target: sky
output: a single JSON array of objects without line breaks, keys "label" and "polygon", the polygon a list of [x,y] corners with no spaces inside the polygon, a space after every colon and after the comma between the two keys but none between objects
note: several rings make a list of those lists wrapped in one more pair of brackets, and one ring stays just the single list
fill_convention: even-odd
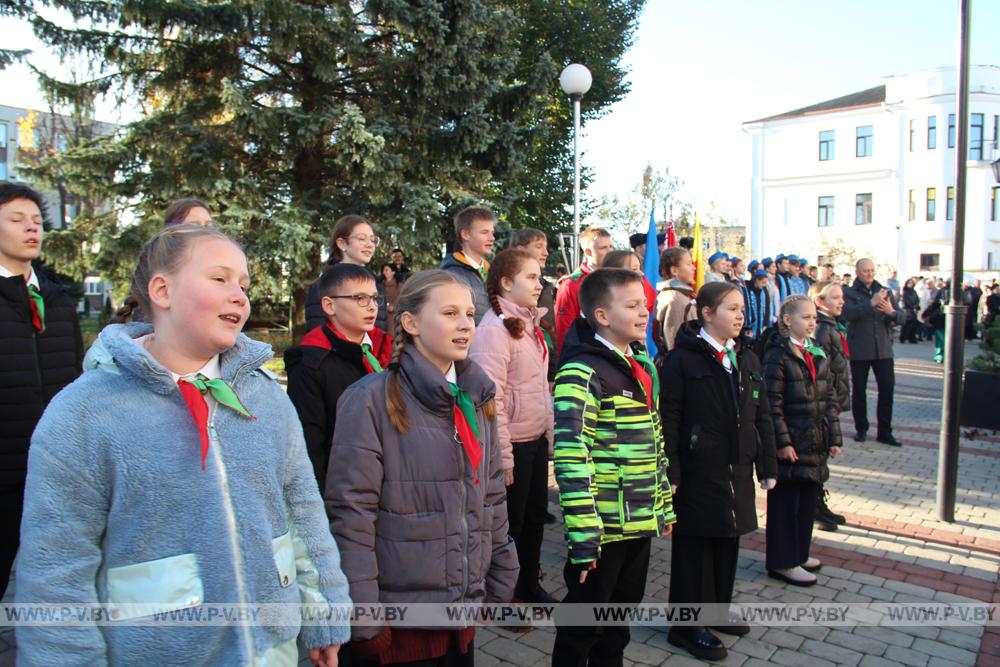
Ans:
[{"label": "sky", "polygon": [[[884,77],[957,64],[959,0],[649,0],[639,22],[636,43],[624,58],[632,91],[605,115],[584,125],[581,137],[582,160],[595,176],[585,196],[628,195],[636,186],[647,163],[659,170],[668,169],[685,184],[677,196],[703,212],[713,209],[728,220],[748,224],[750,219],[751,145],[741,123],[880,85]],[[996,26],[1000,26],[1000,0],[972,1],[971,63],[1000,65],[1000,41],[996,37]],[[46,107],[26,67],[16,66],[0,72],[0,105]],[[8,48],[40,48],[27,28],[8,19],[0,19],[0,31]],[[37,51],[32,61],[50,70],[60,64],[53,55]],[[101,106],[98,119],[114,122],[123,118],[117,109]]]}]

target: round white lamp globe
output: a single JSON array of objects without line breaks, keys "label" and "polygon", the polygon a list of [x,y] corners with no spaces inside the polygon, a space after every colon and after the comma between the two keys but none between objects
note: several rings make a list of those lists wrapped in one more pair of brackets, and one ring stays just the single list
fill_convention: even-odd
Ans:
[{"label": "round white lamp globe", "polygon": [[567,95],[574,96],[582,96],[589,90],[592,84],[592,75],[588,68],[581,64],[569,64],[561,73],[559,79],[562,88]]}]

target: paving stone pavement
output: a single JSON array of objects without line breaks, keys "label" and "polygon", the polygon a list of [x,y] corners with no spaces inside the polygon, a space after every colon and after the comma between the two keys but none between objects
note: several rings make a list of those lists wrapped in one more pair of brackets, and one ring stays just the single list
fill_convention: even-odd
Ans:
[{"label": "paving stone pavement", "polygon": [[[762,529],[742,539],[734,601],[871,602],[1000,602],[1000,434],[962,430],[956,521],[950,524],[936,520],[936,478],[942,380],[942,368],[932,363],[930,343],[914,345],[897,345],[894,429],[904,446],[896,449],[870,441],[859,445],[851,439],[854,431],[849,413],[842,418],[845,453],[831,464],[830,506],[848,516],[848,525],[833,533],[815,532],[813,554],[825,562],[814,588],[795,588],[768,578],[764,566],[764,535]],[[767,665],[849,665],[862,667],[888,665],[1000,665],[1000,627],[889,627],[867,626],[837,628],[814,626],[767,627],[757,624],[745,638],[720,636],[730,651],[724,665],[751,667]],[[555,631],[544,627],[520,634],[494,628],[478,629],[476,667],[545,665],[549,662]],[[666,628],[635,627],[626,654],[625,665],[703,665],[666,642]],[[542,560],[545,587],[558,598],[565,593],[561,571],[565,555],[562,525],[546,526]],[[667,602],[670,565],[670,538],[654,540],[645,600],[662,603]],[[0,667],[13,666],[14,638],[11,628],[0,628]],[[758,490],[758,515],[763,526],[765,494]],[[875,389],[873,379],[869,387],[869,411],[874,418]],[[977,352],[973,343],[966,356]]]}]

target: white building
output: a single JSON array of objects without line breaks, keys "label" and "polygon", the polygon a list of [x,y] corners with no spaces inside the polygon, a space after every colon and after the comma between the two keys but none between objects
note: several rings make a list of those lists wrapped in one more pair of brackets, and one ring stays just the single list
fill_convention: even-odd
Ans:
[{"label": "white building", "polygon": [[[844,256],[872,256],[884,271],[895,266],[901,276],[943,274],[951,269],[951,244],[954,216],[956,71],[951,67],[886,78],[884,85],[781,114],[747,122],[742,126],[752,137],[753,168],[750,243],[754,258],[792,252],[817,263],[833,258],[838,273],[852,269],[844,264]],[[989,164],[1000,156],[1000,66],[972,66],[970,73],[970,112],[964,267],[970,273],[993,276],[1000,267],[1000,183],[996,182]]]}]

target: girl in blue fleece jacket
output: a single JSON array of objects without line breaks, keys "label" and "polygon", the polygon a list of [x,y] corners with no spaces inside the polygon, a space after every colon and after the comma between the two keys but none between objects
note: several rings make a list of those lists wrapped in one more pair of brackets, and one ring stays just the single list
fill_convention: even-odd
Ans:
[{"label": "girl in blue fleece jacket", "polygon": [[179,225],[163,230],[143,247],[130,293],[154,324],[115,324],[103,329],[88,371],[56,397],[45,412],[31,442],[16,592],[18,603],[103,604],[117,623],[79,626],[18,626],[18,665],[297,665],[300,636],[314,665],[336,666],[338,646],[349,638],[349,624],[340,621],[300,626],[298,613],[281,616],[281,625],[250,624],[163,626],[135,622],[154,606],[158,612],[214,604],[350,604],[347,586],[293,406],[262,364],[273,355],[269,347],[240,334],[249,314],[247,262],[241,248],[216,228]]}]

